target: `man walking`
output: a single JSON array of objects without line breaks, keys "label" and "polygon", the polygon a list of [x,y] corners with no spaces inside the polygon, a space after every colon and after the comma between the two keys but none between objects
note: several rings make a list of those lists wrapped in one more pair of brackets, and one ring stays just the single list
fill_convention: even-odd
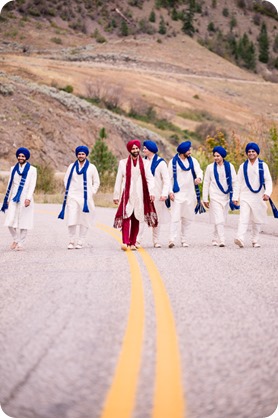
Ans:
[{"label": "man walking", "polygon": [[252,245],[255,249],[260,247],[259,240],[259,234],[261,229],[261,225],[267,222],[267,208],[266,201],[268,201],[272,192],[272,179],[267,164],[258,158],[260,151],[259,145],[251,142],[247,144],[245,151],[248,158],[239,168],[238,175],[238,187],[234,192],[234,198],[236,205],[238,200],[240,200],[240,213],[237,233],[234,243],[243,249],[244,245],[244,242],[248,227],[249,222],[251,222],[251,233]]},{"label": "man walking", "polygon": [[16,165],[12,167],[7,190],[1,210],[4,212],[8,209],[7,216],[4,225],[8,227],[13,239],[10,249],[17,251],[23,250],[28,230],[33,228],[33,221],[34,209],[33,194],[36,186],[37,174],[37,169],[31,165],[28,161],[30,157],[30,152],[27,148],[21,147],[16,152],[16,156],[18,161]]},{"label": "man walking", "polygon": [[212,244],[214,246],[225,247],[225,240],[224,225],[226,222],[229,208],[233,210],[239,208],[234,205],[233,200],[233,190],[236,186],[237,178],[234,166],[225,160],[227,152],[222,146],[216,146],[213,150],[214,163],[208,165],[204,176],[203,189],[203,202],[206,208],[209,208],[210,222],[214,224],[214,230]]},{"label": "man walking", "polygon": [[[90,163],[87,158],[89,151],[88,146],[78,146],[75,151],[77,160],[68,167],[64,180],[65,188],[66,190],[62,210],[57,218],[63,219],[66,211],[67,219],[67,223],[69,235],[69,243],[67,248],[70,250],[75,248],[80,250],[82,247],[89,228],[92,224],[94,219],[95,209],[93,195],[96,194],[100,184],[99,174],[95,165]],[[79,231],[77,231],[77,226],[79,227]]]},{"label": "man walking", "polygon": [[172,189],[169,195],[171,202],[171,218],[170,233],[169,248],[173,248],[175,246],[175,242],[178,232],[179,221],[181,223],[181,243],[184,248],[190,246],[187,242],[190,225],[194,218],[195,214],[198,211],[202,210],[199,193],[198,186],[202,181],[203,177],[203,173],[197,160],[190,155],[192,150],[190,141],[182,142],[182,143],[177,148],[177,153],[168,165],[170,180]]},{"label": "man walking", "polygon": [[[152,232],[153,244],[155,248],[161,248],[161,245],[159,241],[160,235],[161,224],[165,224],[170,222],[170,214],[165,204],[165,201],[168,197],[170,186],[170,180],[167,166],[166,161],[162,158],[158,156],[158,147],[154,141],[147,140],[143,142],[143,153],[147,162],[148,162],[153,176],[155,181],[154,193],[155,197],[154,204],[158,218],[158,225],[152,228]],[[136,246],[139,247],[142,240],[144,229],[145,223],[140,223],[139,232],[137,239]]]},{"label": "man walking", "polygon": [[140,150],[141,144],[139,140],[134,140],[127,143],[127,149],[130,154],[128,158],[120,160],[114,189],[113,203],[119,205],[115,216],[114,227],[122,229],[122,242],[121,249],[125,251],[129,248],[136,251],[136,241],[139,229],[139,222],[145,221],[150,226],[157,227],[157,215],[153,204],[154,198],[154,179],[148,165],[144,164],[143,160],[140,155]]}]

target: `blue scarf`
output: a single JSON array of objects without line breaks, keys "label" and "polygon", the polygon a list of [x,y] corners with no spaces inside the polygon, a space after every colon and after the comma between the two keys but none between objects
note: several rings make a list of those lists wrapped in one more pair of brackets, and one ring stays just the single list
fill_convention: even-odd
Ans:
[{"label": "blue scarf", "polygon": [[229,201],[230,209],[233,210],[237,209],[236,210],[240,209],[240,206],[234,204],[232,200],[233,192],[232,183],[231,168],[230,163],[225,160],[223,161],[224,165],[226,177],[226,179],[228,187],[226,191],[224,189],[220,182],[216,163],[214,163],[214,175],[217,185],[221,191],[222,193],[227,194],[229,193]]},{"label": "blue scarf", "polygon": [[15,174],[16,173],[18,173],[21,177],[20,183],[16,194],[12,200],[13,201],[19,204],[22,192],[22,191],[24,187],[28,172],[30,167],[30,163],[26,162],[25,166],[22,173],[19,170],[20,164],[18,163],[15,165],[12,171],[10,181],[8,185],[8,186],[4,200],[1,210],[3,212],[5,212],[8,208],[8,200]]},{"label": "blue scarf", "polygon": [[260,184],[258,189],[256,190],[253,189],[249,181],[247,169],[248,165],[248,160],[245,161],[243,167],[244,176],[246,184],[250,191],[254,193],[259,193],[262,188],[264,185],[264,176],[263,161],[259,159],[258,158],[259,174],[259,178]]},{"label": "blue scarf", "polygon": [[156,169],[160,163],[160,162],[165,161],[163,158],[159,158],[157,154],[155,154],[152,160],[151,168],[150,168],[153,175],[154,177],[155,175],[155,173]]},{"label": "blue scarf", "polygon": [[177,179],[177,162],[183,171],[187,171],[191,170],[194,182],[196,196],[197,200],[197,204],[195,208],[195,214],[199,213],[203,213],[207,211],[205,209],[201,202],[199,186],[195,184],[196,175],[193,162],[192,157],[187,157],[189,163],[189,167],[187,169],[179,157],[179,156],[178,152],[174,157],[172,161],[173,175],[174,184],[173,185],[173,192],[176,193],[180,191],[180,190]]},{"label": "blue scarf", "polygon": [[[263,160],[258,159],[259,173],[259,178],[260,184],[258,189],[256,190],[253,189],[249,181],[247,170],[248,162],[248,160],[245,161],[243,166],[244,176],[246,184],[250,191],[254,193],[258,193],[262,188],[263,186],[265,189],[264,175]],[[278,210],[275,205],[271,198],[269,198],[269,202],[273,213],[274,218],[278,218]]]},{"label": "blue scarf", "polygon": [[89,210],[87,202],[87,170],[89,166],[89,162],[86,158],[86,161],[81,170],[79,170],[79,165],[78,160],[76,160],[72,167],[67,181],[65,194],[61,212],[60,213],[58,217],[60,219],[64,219],[65,211],[66,204],[70,185],[72,178],[72,176],[75,169],[78,175],[83,175],[83,179],[84,197],[84,201],[83,212],[89,213]]}]

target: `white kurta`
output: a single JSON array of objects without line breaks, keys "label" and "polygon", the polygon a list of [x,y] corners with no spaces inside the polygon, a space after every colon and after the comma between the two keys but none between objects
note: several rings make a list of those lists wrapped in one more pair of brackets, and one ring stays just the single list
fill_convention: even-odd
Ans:
[{"label": "white kurta", "polygon": [[[37,176],[37,170],[34,166],[30,166],[22,192],[19,203],[13,202],[12,200],[16,194],[22,177],[17,173],[15,173],[14,178],[9,197],[9,202],[8,206],[7,214],[4,225],[10,227],[22,229],[28,229],[28,230],[33,228],[34,208],[33,194],[36,186]],[[27,207],[24,206],[25,199],[30,200],[30,205]],[[25,164],[18,169],[22,173],[24,169]],[[11,174],[14,167],[12,167],[9,180],[10,183]]]},{"label": "white kurta", "polygon": [[[99,174],[95,165],[89,164],[87,171],[87,200],[89,211],[89,213],[83,212],[84,200],[84,195],[83,174],[78,175],[74,169],[69,189],[66,207],[66,217],[68,226],[77,225],[82,225],[86,227],[91,226],[94,218],[95,210],[95,206],[93,198],[93,195],[96,194],[100,184]],[[64,180],[65,188],[72,167],[74,163],[72,163],[68,168]],[[82,167],[79,166],[80,171]]]},{"label": "white kurta", "polygon": [[[165,201],[161,201],[159,200],[161,196],[168,197],[170,186],[170,179],[167,165],[165,161],[161,161],[158,165],[155,171],[154,180],[155,181],[154,192],[155,199],[154,203],[158,218],[158,224],[164,224],[170,222],[170,213],[169,209],[165,206]],[[146,160],[149,164],[150,168],[152,163],[153,158],[150,160]]]},{"label": "white kurta", "polygon": [[[267,164],[263,162],[264,174],[265,186],[258,193],[254,193],[247,187],[244,176],[243,168],[243,164],[239,167],[238,176],[238,187],[235,188],[233,196],[234,196],[234,200],[239,200],[240,202],[244,202],[248,205],[251,212],[251,221],[257,224],[263,224],[267,222],[267,205],[265,201],[263,201],[263,195],[265,194],[271,197],[272,189],[272,179]],[[253,190],[258,190],[260,182],[259,179],[259,174],[258,157],[253,165],[248,160],[247,172],[250,184]],[[242,206],[239,214],[244,215],[242,211],[246,210]]]},{"label": "white kurta", "polygon": [[[140,169],[139,162],[138,160],[135,167],[132,161],[131,168],[131,177],[129,199],[126,206],[126,211],[127,217],[131,216],[133,212],[136,219],[142,222],[144,221],[144,213],[143,190],[142,179]],[[116,200],[120,200],[123,192],[125,188],[126,178],[126,171],[127,157],[126,159],[120,160],[117,173],[114,190],[113,199]],[[143,160],[145,169],[145,173],[149,192],[150,195],[154,195],[154,191],[155,187],[154,178],[151,172],[148,164]]]},{"label": "white kurta", "polygon": [[[185,171],[181,169],[177,162],[177,179],[180,191],[174,194],[175,198],[174,202],[171,201],[171,222],[177,222],[181,219],[179,217],[186,218],[189,220],[194,220],[195,215],[194,211],[197,203],[196,196],[194,181],[191,170]],[[197,178],[203,179],[203,172],[197,160],[193,157],[192,157],[194,168]],[[171,188],[169,192],[172,192],[173,184],[173,175],[172,158],[168,164],[168,168],[170,179]],[[187,169],[189,167],[189,163],[187,159],[183,160],[181,159],[182,162]]]},{"label": "white kurta", "polygon": [[[226,194],[221,191],[216,182],[214,174],[214,163],[208,165],[204,176],[203,189],[202,195],[204,202],[208,202],[210,197],[210,206],[209,210],[210,222],[216,224],[225,223],[227,216],[229,208],[229,200],[230,194],[228,193]],[[220,183],[225,191],[228,189],[224,164],[220,165],[217,165],[217,170],[219,177]],[[237,177],[234,166],[230,163],[231,171],[232,181],[232,185],[233,191],[237,186]]]}]

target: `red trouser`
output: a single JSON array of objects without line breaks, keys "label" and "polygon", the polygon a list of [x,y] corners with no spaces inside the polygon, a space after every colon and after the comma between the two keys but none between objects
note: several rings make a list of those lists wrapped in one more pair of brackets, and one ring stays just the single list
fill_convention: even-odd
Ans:
[{"label": "red trouser", "polygon": [[139,222],[135,217],[133,212],[131,216],[129,218],[123,219],[122,224],[122,241],[124,244],[131,245],[135,245],[137,237],[139,230]]}]

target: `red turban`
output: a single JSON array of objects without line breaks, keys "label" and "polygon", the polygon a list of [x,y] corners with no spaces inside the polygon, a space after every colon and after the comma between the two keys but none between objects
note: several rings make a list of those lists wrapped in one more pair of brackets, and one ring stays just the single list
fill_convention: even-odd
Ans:
[{"label": "red turban", "polygon": [[128,151],[130,152],[134,144],[135,145],[140,149],[141,148],[141,144],[139,140],[132,140],[128,142],[126,146]]}]

